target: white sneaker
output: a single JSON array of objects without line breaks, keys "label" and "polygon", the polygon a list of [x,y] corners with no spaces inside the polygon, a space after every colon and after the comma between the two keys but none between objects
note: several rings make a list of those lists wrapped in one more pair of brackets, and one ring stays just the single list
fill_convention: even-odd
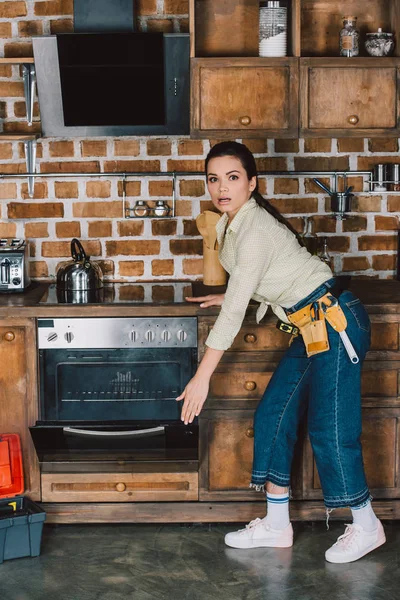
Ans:
[{"label": "white sneaker", "polygon": [[328,562],[335,563],[346,563],[355,561],[361,558],[367,554],[385,543],[386,539],[382,523],[378,520],[377,528],[371,532],[365,531],[361,525],[355,524],[347,524],[346,529],[344,534],[340,536],[334,545],[325,552],[325,557]]},{"label": "white sneaker", "polygon": [[284,530],[276,530],[271,528],[266,522],[266,518],[262,519],[257,518],[249,523],[244,529],[229,533],[225,537],[225,544],[231,547],[236,548],[245,549],[261,547],[270,547],[287,548],[293,546],[293,529],[291,523]]}]

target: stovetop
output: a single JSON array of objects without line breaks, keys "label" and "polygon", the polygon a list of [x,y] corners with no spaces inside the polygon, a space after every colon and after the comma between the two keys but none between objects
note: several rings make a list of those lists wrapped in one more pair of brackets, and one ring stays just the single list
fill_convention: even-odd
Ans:
[{"label": "stovetop", "polygon": [[59,304],[118,304],[122,303],[149,304],[172,304],[185,302],[185,296],[192,296],[192,287],[190,282],[161,282],[154,283],[149,282],[141,283],[116,283],[106,282],[103,287],[97,290],[65,291],[57,289],[55,284],[50,285],[41,299],[38,304],[54,305]]}]

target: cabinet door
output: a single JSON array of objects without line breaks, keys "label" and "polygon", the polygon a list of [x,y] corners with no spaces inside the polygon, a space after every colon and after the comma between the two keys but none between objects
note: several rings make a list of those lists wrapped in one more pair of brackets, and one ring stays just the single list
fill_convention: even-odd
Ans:
[{"label": "cabinet door", "polygon": [[29,431],[29,426],[34,425],[38,417],[37,379],[36,364],[36,335],[34,319],[9,319],[0,322],[0,433],[16,433],[20,435],[23,454],[23,463],[25,478],[25,491],[33,500],[40,500],[40,479],[39,468],[36,454]]},{"label": "cabinet door", "polygon": [[[204,501],[219,500],[242,500],[265,501],[264,495],[249,489],[252,469],[254,435],[253,422],[254,410],[204,410],[200,419],[200,456],[199,485],[200,489],[199,498]],[[296,449],[292,472],[292,492],[295,499],[300,498],[299,483],[299,477],[301,461],[301,441],[298,449]],[[299,439],[303,438],[300,434]]]},{"label": "cabinet door", "polygon": [[398,74],[398,59],[386,59],[382,61],[378,59],[346,59],[346,61],[335,59],[301,59],[301,134],[334,137],[338,135],[360,137],[386,135],[398,136],[400,131],[399,126],[399,105],[397,88]]},{"label": "cabinet door", "polygon": [[298,137],[298,62],[296,58],[271,59],[257,59],[192,59],[192,88],[191,133],[193,137],[206,137],[213,135],[230,138],[237,136],[243,138],[265,137],[269,136]]},{"label": "cabinet door", "polygon": [[[399,468],[400,458],[398,450],[400,438],[400,410],[396,408],[375,408],[365,408],[363,412],[363,430],[362,439],[364,460],[367,482],[373,497],[377,498],[400,498],[400,472]],[[318,499],[322,498],[321,486],[310,443],[307,439],[304,454],[304,464],[303,497],[307,499]]]}]

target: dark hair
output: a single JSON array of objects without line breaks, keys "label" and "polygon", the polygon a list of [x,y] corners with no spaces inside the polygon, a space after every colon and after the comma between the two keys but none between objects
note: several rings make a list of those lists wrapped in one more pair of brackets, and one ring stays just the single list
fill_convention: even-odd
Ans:
[{"label": "dark hair", "polygon": [[256,186],[252,194],[252,196],[259,206],[263,208],[277,220],[288,228],[296,237],[301,245],[305,246],[299,234],[289,222],[281,215],[279,211],[264,198],[258,190],[258,180],[257,169],[255,159],[251,151],[243,144],[233,141],[223,141],[213,146],[210,150],[205,160],[205,169],[207,174],[209,160],[214,158],[226,156],[232,156],[238,159],[241,163],[247,174],[249,180],[256,176]]}]

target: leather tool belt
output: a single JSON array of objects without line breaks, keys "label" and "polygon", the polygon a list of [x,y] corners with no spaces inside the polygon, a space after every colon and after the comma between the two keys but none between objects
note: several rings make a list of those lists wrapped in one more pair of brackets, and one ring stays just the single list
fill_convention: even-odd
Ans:
[{"label": "leather tool belt", "polygon": [[326,321],[339,333],[344,331],[347,326],[347,321],[346,317],[338,303],[337,298],[331,294],[327,293],[316,301],[306,306],[292,314],[287,315],[290,322],[299,329],[301,335],[302,335],[308,357],[324,352],[329,350],[329,345]]}]

